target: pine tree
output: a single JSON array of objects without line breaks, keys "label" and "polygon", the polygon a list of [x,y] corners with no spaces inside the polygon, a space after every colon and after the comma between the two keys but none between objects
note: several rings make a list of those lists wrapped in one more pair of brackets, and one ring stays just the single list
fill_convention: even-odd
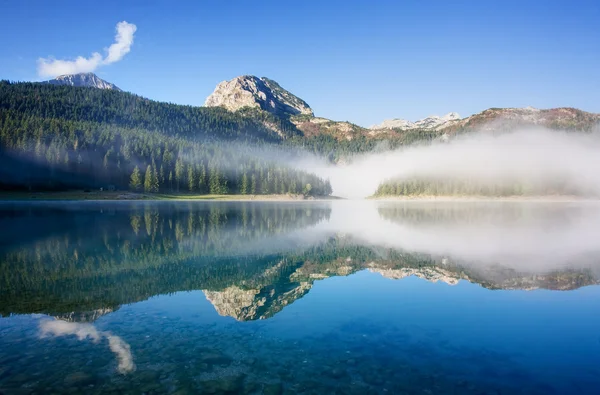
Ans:
[{"label": "pine tree", "polygon": [[198,188],[200,193],[206,193],[207,188],[206,187],[206,170],[204,165],[203,162],[200,166],[200,169],[198,179]]},{"label": "pine tree", "polygon": [[156,167],[156,165],[153,165],[152,178],[152,192],[158,192],[159,190],[160,183],[159,182],[159,176]]},{"label": "pine tree", "polygon": [[176,161],[175,170],[175,180],[178,193],[179,192],[181,183],[183,179],[184,165],[182,160],[179,156]]},{"label": "pine tree", "polygon": [[244,172],[242,178],[240,189],[240,193],[244,195],[247,194],[248,194],[249,188],[248,178],[246,172]]},{"label": "pine tree", "polygon": [[193,165],[189,164],[191,165],[188,165],[188,188],[190,192],[194,192],[196,189],[196,183]]},{"label": "pine tree", "polygon": [[151,165],[148,165],[145,173],[144,182],[144,191],[147,192],[152,192],[153,185],[152,180],[152,169]]},{"label": "pine tree", "polygon": [[209,166],[209,193],[212,194],[219,194],[219,175],[217,170],[214,166]]},{"label": "pine tree", "polygon": [[159,174],[159,185],[164,185],[165,181],[165,175],[164,166],[165,165],[161,164]]},{"label": "pine tree", "polygon": [[251,183],[250,192],[253,196],[254,195],[257,193],[257,185],[256,174],[252,174],[251,179]]},{"label": "pine tree", "polygon": [[141,180],[140,171],[138,166],[135,166],[130,178],[130,188],[135,191],[138,191],[141,187]]}]

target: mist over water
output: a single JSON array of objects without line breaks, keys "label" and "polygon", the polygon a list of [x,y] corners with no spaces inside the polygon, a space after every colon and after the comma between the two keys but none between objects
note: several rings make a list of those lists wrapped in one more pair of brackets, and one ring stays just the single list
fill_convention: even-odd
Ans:
[{"label": "mist over water", "polygon": [[336,205],[329,222],[323,225],[335,232],[347,234],[367,245],[396,249],[409,252],[425,254],[477,267],[486,267],[498,265],[515,270],[541,273],[568,268],[593,268],[599,271],[598,260],[600,249],[595,235],[600,234],[600,205],[594,202],[584,203],[505,203],[501,202],[479,203],[460,202],[454,203],[407,202],[373,203],[369,207],[368,203],[348,202]]},{"label": "mist over water", "polygon": [[540,128],[523,128],[512,132],[495,135],[484,132],[474,133],[445,142],[437,142],[430,145],[408,147],[384,153],[371,153],[354,157],[349,165],[325,166],[319,162],[302,164],[306,169],[331,180],[334,195],[350,198],[364,198],[374,194],[379,184],[387,180],[401,180],[411,178],[442,180],[450,178],[494,185],[513,185],[517,183],[527,183],[542,187],[561,181],[570,190],[577,190],[581,196],[600,196],[600,133],[589,134],[551,130]]}]

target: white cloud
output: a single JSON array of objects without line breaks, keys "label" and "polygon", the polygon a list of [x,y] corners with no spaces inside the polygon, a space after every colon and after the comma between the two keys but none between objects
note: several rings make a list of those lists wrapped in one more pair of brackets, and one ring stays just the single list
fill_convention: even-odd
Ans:
[{"label": "white cloud", "polygon": [[98,52],[94,52],[91,56],[87,58],[80,56],[73,60],[64,60],[56,59],[51,57],[38,59],[38,73],[40,77],[55,77],[59,75],[89,72],[93,72],[98,68],[104,65],[108,65],[120,61],[126,54],[130,52],[134,39],[134,34],[137,29],[136,25],[123,21],[116,24],[116,31],[115,42],[109,47],[105,49],[107,54],[105,58]]},{"label": "white cloud", "polygon": [[40,334],[42,338],[51,335],[57,336],[75,335],[80,340],[89,339],[96,343],[103,337],[92,324],[82,324],[69,322],[58,320],[43,320],[40,324],[41,333]]},{"label": "white cloud", "polygon": [[118,23],[116,27],[117,33],[115,37],[115,42],[107,50],[108,56],[104,59],[103,64],[110,64],[121,60],[130,50],[133,43],[134,34],[137,29],[136,25],[125,22],[127,21],[123,21]]},{"label": "white cloud", "polygon": [[118,336],[112,335],[106,332],[109,343],[110,350],[116,355],[118,362],[118,370],[120,373],[125,374],[134,370],[135,370],[135,365],[133,361],[133,358],[130,345]]},{"label": "white cloud", "polygon": [[130,345],[121,338],[107,331],[98,331],[93,324],[85,323],[68,322],[60,320],[41,320],[39,325],[40,327],[40,337],[43,338],[50,336],[57,336],[55,337],[74,335],[80,340],[90,340],[95,343],[99,343],[105,337],[108,341],[110,350],[115,354],[118,364],[118,371],[122,374],[126,374],[135,370],[135,366],[132,355]]},{"label": "white cloud", "polygon": [[65,60],[59,60],[51,58],[42,58],[38,59],[38,74],[42,77],[55,77],[59,75],[92,72],[96,70],[102,63],[102,56],[96,52],[90,58],[85,58],[80,56],[71,61]]}]

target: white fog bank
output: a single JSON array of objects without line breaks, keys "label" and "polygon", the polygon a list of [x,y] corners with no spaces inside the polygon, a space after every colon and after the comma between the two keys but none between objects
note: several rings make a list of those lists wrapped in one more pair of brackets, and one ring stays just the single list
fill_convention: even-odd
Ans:
[{"label": "white fog bank", "polygon": [[589,134],[570,132],[552,131],[547,129],[538,128],[534,129],[523,129],[495,136],[488,133],[469,134],[447,142],[437,142],[431,145],[409,147],[383,153],[373,153],[355,157],[349,165],[325,166],[321,163],[304,163],[303,168],[331,180],[334,195],[349,198],[364,198],[374,194],[379,184],[388,179],[401,179],[410,177],[443,179],[450,178],[467,179],[489,183],[533,182],[538,183],[551,182],[557,179],[566,179],[571,186],[583,189],[594,195],[600,195],[600,133]]}]

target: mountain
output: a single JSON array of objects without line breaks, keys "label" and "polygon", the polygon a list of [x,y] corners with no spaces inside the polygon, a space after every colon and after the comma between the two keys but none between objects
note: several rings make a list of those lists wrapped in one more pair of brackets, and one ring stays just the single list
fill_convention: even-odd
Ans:
[{"label": "mountain", "polygon": [[[338,121],[320,117],[315,117],[312,110],[305,101],[284,89],[274,81],[264,77],[260,78],[246,75],[237,77],[229,81],[221,82],[207,99],[205,105],[209,107],[222,107],[239,113],[243,109],[254,109],[254,113],[245,113],[254,116],[265,114],[273,115],[289,123],[296,133],[292,139],[308,150],[323,154],[333,154],[333,160],[338,161],[340,152],[344,154],[369,151],[378,146],[379,141],[388,141],[391,148],[422,141],[444,139],[458,133],[509,130],[519,126],[533,125],[556,129],[577,130],[589,131],[600,122],[600,114],[595,114],[571,108],[559,108],[543,110],[530,107],[524,108],[491,108],[463,119],[455,111],[442,116],[435,115],[413,122],[402,119],[390,119],[367,128],[345,121]],[[264,124],[276,131],[278,126],[271,123]]]},{"label": "mountain", "polygon": [[50,80],[45,82],[52,85],[64,85],[80,87],[92,87],[101,89],[105,89],[121,91],[117,86],[100,78],[93,73],[80,73],[76,74],[62,75]]},{"label": "mountain", "polygon": [[406,120],[397,118],[395,119],[385,120],[380,124],[371,126],[369,129],[399,129],[403,130],[414,129],[435,129],[443,126],[453,121],[461,119],[458,113],[452,112],[441,117],[436,115],[430,116],[426,118],[413,122]]},{"label": "mountain", "polygon": [[[533,126],[570,131],[591,131],[600,124],[600,114],[587,112],[577,109],[568,107],[547,109],[538,109],[531,107],[524,108],[491,108],[465,118],[459,119],[457,113],[451,113],[443,117],[429,117],[413,123],[403,120],[389,120],[367,129],[355,125],[351,128],[345,127],[339,122],[332,128],[319,128],[319,134],[330,136],[339,142],[348,141],[388,141],[391,148],[425,141],[444,140],[458,134],[467,133],[475,133],[498,132],[515,130],[521,127],[528,127]],[[305,124],[296,126],[306,135],[306,131],[311,129]]]},{"label": "mountain", "polygon": [[213,93],[206,99],[205,106],[210,107],[223,107],[231,111],[236,111],[246,107],[260,109],[279,116],[283,116],[303,114],[312,116],[313,112],[309,105],[301,99],[283,88],[276,82],[265,77],[259,78],[255,76],[248,75],[240,76],[228,81],[224,81],[218,84]]},{"label": "mountain", "polygon": [[310,183],[310,195],[331,188],[325,180],[256,153],[300,133],[291,123],[268,112],[232,112],[223,108],[186,106],[153,101],[133,94],[112,89],[90,89],[72,86],[37,83],[14,83],[0,80],[0,189],[56,190],[104,188],[109,189],[169,193],[180,192],[228,194],[302,194]]},{"label": "mountain", "polygon": [[[299,147],[306,151],[325,156],[331,163],[342,163],[354,154],[386,149],[393,149],[415,143],[449,139],[458,134],[510,130],[522,125],[536,125],[557,129],[590,131],[600,123],[600,115],[571,108],[561,108],[544,110],[531,108],[492,108],[460,120],[455,112],[442,117],[433,116],[416,122],[396,121],[381,129],[370,129],[345,121],[337,121],[315,116],[309,105],[271,79],[242,76],[220,83],[207,100],[207,106],[197,107],[158,102],[119,90],[91,73],[60,77],[47,83],[14,83],[0,80],[0,188],[25,188],[29,190],[80,188],[103,188],[130,189],[130,182],[136,168],[133,190],[148,189],[156,190],[156,182],[141,186],[149,166],[157,175],[159,192],[186,191],[217,191],[261,193],[285,192],[296,193],[309,183],[282,169],[281,165],[267,164],[254,153],[258,145],[280,145],[293,150]],[[210,169],[226,167],[231,176],[226,178],[219,172],[219,183],[210,182]],[[281,169],[276,178],[270,178],[268,167]],[[245,154],[244,163],[231,159],[239,157],[241,147]],[[194,156],[192,170],[181,166]],[[105,89],[81,89],[81,83]],[[324,181],[313,180],[310,184],[315,187],[313,183],[325,185]],[[238,164],[232,173],[230,168],[232,163]]]},{"label": "mountain", "polygon": [[578,109],[565,107],[549,109],[539,109],[532,107],[526,107],[524,108],[491,108],[469,117],[454,121],[442,126],[439,130],[445,133],[459,131],[479,131],[483,132],[509,128],[521,125],[532,125],[555,129],[576,130],[585,131],[590,130],[600,122],[600,114],[586,112]]}]

